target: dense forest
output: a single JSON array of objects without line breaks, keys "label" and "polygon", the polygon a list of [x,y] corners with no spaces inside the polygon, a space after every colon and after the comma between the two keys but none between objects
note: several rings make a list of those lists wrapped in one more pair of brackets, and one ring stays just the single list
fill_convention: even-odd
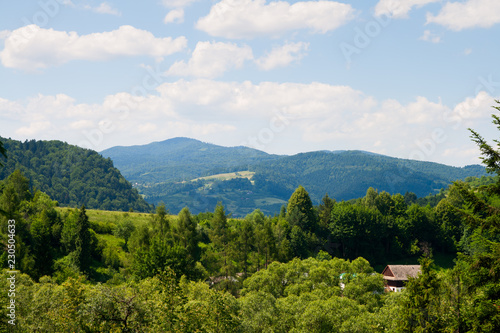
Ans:
[{"label": "dense forest", "polygon": [[244,147],[223,147],[186,138],[176,138],[141,146],[115,147],[102,151],[103,156],[111,158],[124,175],[145,198],[149,202],[154,204],[165,203],[172,213],[176,214],[187,205],[195,213],[213,211],[218,202],[222,201],[233,216],[243,217],[258,208],[267,215],[272,215],[278,212],[298,186],[302,185],[307,189],[312,201],[317,205],[326,193],[338,200],[348,200],[363,197],[370,186],[393,194],[411,192],[421,197],[436,193],[451,182],[471,176],[480,177],[486,174],[484,167],[477,165],[462,167],[453,167],[436,163],[401,159],[360,151],[322,151],[303,153],[291,156],[271,155],[261,151]]},{"label": "dense forest", "polygon": [[[279,216],[266,216],[258,210],[242,219],[229,218],[221,204],[211,213],[192,215],[186,207],[178,216],[170,216],[162,204],[142,223],[134,223],[133,213],[122,213],[112,222],[90,221],[86,209],[61,209],[43,192],[30,193],[28,180],[17,170],[3,184],[0,198],[2,242],[6,249],[9,242],[8,221],[15,220],[15,268],[21,271],[16,276],[16,329],[20,332],[54,332],[77,331],[102,332],[152,332],[165,331],[197,332],[358,332],[461,331],[494,332],[500,328],[499,299],[500,249],[498,227],[499,196],[488,194],[495,184],[475,189],[464,183],[455,183],[436,207],[424,207],[406,201],[404,196],[369,189],[364,197],[352,202],[337,202],[325,195],[321,205],[314,207],[305,188],[298,187]],[[422,256],[422,276],[411,281],[404,293],[385,293],[383,278],[369,265],[387,263],[398,258],[409,260]],[[452,268],[438,270],[431,265],[433,254],[460,252]],[[0,315],[3,327],[8,328],[8,309],[2,307]],[[0,287],[7,291],[10,274],[4,269]],[[8,253],[5,249],[0,260],[3,267],[8,267]],[[1,304],[8,304],[7,293],[2,293]],[[340,276],[346,287],[340,289]],[[118,249],[113,239],[120,239]]]},{"label": "dense forest", "polygon": [[132,210],[149,212],[151,208],[131,185],[114,166],[110,159],[105,159],[95,151],[85,149],[59,141],[39,141],[33,140],[22,142],[8,139],[0,138],[7,153],[7,159],[3,159],[4,167],[0,169],[0,179],[4,179],[16,170],[21,171],[23,175],[29,179],[30,190],[39,190],[47,194],[60,205],[74,207],[84,205],[89,208],[127,211]]},{"label": "dense forest", "polygon": [[[104,212],[87,210],[84,205],[79,208],[61,208],[48,194],[30,187],[30,180],[19,170],[14,170],[0,185],[0,232],[2,245],[0,288],[5,291],[0,294],[0,304],[14,304],[15,312],[5,306],[0,307],[0,331],[35,332],[499,332],[500,326],[500,182],[498,177],[454,182],[444,191],[423,201],[410,192],[404,195],[369,188],[360,199],[339,202],[325,194],[319,205],[314,205],[306,187],[298,186],[277,215],[266,215],[258,209],[243,218],[232,218],[220,202],[212,212],[192,214],[187,206],[176,216],[171,216],[164,205],[158,205],[154,213],[116,212],[113,218],[104,218]],[[385,292],[380,266],[399,261],[416,262],[420,262],[421,272],[416,278],[410,278],[403,292]],[[500,176],[500,153],[472,130],[473,140],[479,145],[488,171]],[[446,263],[439,262],[442,256],[453,258]],[[500,127],[500,118],[494,115],[494,123]]]}]

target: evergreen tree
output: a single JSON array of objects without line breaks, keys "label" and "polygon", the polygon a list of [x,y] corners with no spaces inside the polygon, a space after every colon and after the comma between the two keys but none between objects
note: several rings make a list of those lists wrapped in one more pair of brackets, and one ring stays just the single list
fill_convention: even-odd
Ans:
[{"label": "evergreen tree", "polygon": [[154,232],[164,237],[170,237],[170,222],[168,216],[168,211],[167,211],[164,203],[159,204],[156,209],[156,214],[152,216],[153,222],[153,228]]},{"label": "evergreen tree", "polygon": [[219,254],[222,258],[221,268],[221,272],[223,272],[225,277],[229,277],[229,261],[228,259],[229,243],[231,239],[231,233],[227,221],[227,217],[223,205],[219,202],[216,207],[214,213],[213,217],[211,221],[211,232],[210,236],[211,240],[216,247]]},{"label": "evergreen tree", "polygon": [[330,223],[331,212],[336,202],[335,199],[329,197],[326,193],[320,204],[318,209],[319,211],[319,221],[320,227],[324,230],[328,229],[329,221]]},{"label": "evergreen tree", "polygon": [[440,312],[439,287],[439,281],[436,273],[431,268],[433,261],[429,258],[425,257],[420,260],[421,270],[421,274],[415,278],[410,277],[406,287],[405,309],[401,317],[401,327],[404,332],[441,332],[443,328],[442,318],[436,315]]},{"label": "evergreen tree", "polygon": [[[478,145],[482,155],[484,155],[481,158],[488,172],[493,173],[500,175],[500,140],[493,140],[497,145],[497,150],[492,146],[479,134],[475,131],[469,128],[471,135],[472,140]],[[496,125],[500,131],[500,116],[493,114],[491,115],[493,119],[492,123]],[[495,186],[491,186],[490,189],[494,190],[495,193],[500,194],[500,179]],[[491,106],[496,110],[500,111],[500,106]],[[500,100],[495,100],[497,104],[500,104]]]},{"label": "evergreen tree", "polygon": [[83,205],[79,211],[76,227],[76,235],[74,257],[76,264],[82,272],[86,273],[90,273],[91,257],[92,250],[91,247],[91,236],[89,230],[90,226],[89,222],[85,207]]},{"label": "evergreen tree", "polygon": [[238,249],[239,257],[243,267],[243,272],[246,278],[248,272],[249,258],[253,242],[254,244],[254,227],[248,216],[241,223],[238,230],[238,237],[235,243]]},{"label": "evergreen tree", "polygon": [[291,228],[295,225],[299,226],[302,230],[307,231],[311,231],[315,232],[317,227],[317,219],[313,207],[312,202],[308,193],[303,186],[299,186],[295,191],[290,198],[288,202],[287,213],[287,218],[296,217],[298,216],[294,211],[296,207],[300,213],[300,219],[296,220],[297,219],[289,220]]},{"label": "evergreen tree", "polygon": [[181,210],[178,216],[177,237],[180,243],[187,251],[191,257],[195,261],[200,261],[201,250],[198,243],[200,240],[200,235],[197,229],[197,224],[187,207],[186,207]]}]

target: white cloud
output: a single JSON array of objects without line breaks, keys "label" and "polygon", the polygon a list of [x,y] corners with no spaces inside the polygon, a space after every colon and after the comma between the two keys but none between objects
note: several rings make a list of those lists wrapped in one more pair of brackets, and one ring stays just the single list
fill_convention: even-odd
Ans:
[{"label": "white cloud", "polygon": [[296,61],[297,61],[303,58],[309,46],[309,43],[301,42],[295,43],[287,43],[283,45],[278,47],[274,47],[271,52],[264,57],[257,59],[256,62],[259,68],[263,70],[270,70],[277,67],[285,67]]},{"label": "white cloud", "polygon": [[425,41],[433,43],[438,43],[441,41],[441,37],[435,34],[434,34],[429,30],[425,30],[424,33],[419,39]]},{"label": "white cloud", "polygon": [[493,98],[487,93],[481,90],[475,97],[470,97],[466,98],[463,102],[457,104],[454,109],[454,113],[458,116],[463,120],[477,119],[482,118],[487,118],[492,112],[491,107]]},{"label": "white cloud", "polygon": [[[218,144],[231,145],[244,144],[275,153],[296,153],[300,151],[327,149],[362,149],[404,158],[422,159],[457,165],[471,164],[472,159],[479,154],[473,155],[474,144],[470,142],[466,128],[471,127],[483,133],[491,127],[489,119],[494,98],[484,91],[451,106],[421,96],[406,104],[393,99],[378,100],[350,87],[314,82],[310,84],[266,82],[224,82],[205,79],[196,79],[191,81],[182,80],[160,84],[155,94],[138,97],[130,93],[121,93],[107,96],[103,102],[98,104],[79,103],[69,96],[61,94],[52,96],[37,95],[22,101],[11,101],[0,98],[0,118],[15,126],[5,126],[3,135],[28,139],[33,138],[58,139],[98,150],[117,145],[129,145],[160,140],[176,136],[187,136]],[[463,151],[471,151],[470,155],[453,154],[458,146]]]},{"label": "white cloud", "polygon": [[50,121],[44,121],[42,122],[31,122],[30,121],[29,126],[24,126],[16,130],[16,134],[27,137],[33,137],[36,135],[46,131],[52,127],[50,126],[52,126]]},{"label": "white cloud", "polygon": [[75,121],[69,124],[69,127],[75,130],[80,130],[94,127],[95,125],[92,121],[88,120],[77,120],[79,121]]},{"label": "white cloud", "polygon": [[7,30],[0,30],[0,40],[7,38],[11,33],[11,31]]},{"label": "white cloud", "polygon": [[252,49],[248,45],[240,46],[232,43],[214,42],[198,42],[192,54],[191,58],[187,63],[184,61],[179,61],[173,64],[166,73],[166,75],[181,76],[188,76],[208,78],[214,78],[219,76],[230,69],[241,68],[246,60],[253,59]]},{"label": "white cloud", "polygon": [[158,128],[156,124],[147,122],[149,123],[142,124],[138,126],[138,131],[141,133],[151,133],[157,130]]},{"label": "white cloud", "polygon": [[166,24],[171,23],[183,23],[184,21],[184,10],[181,8],[177,8],[179,9],[174,9],[168,12],[165,17],[163,22]]},{"label": "white cloud", "polygon": [[105,2],[102,2],[98,7],[92,8],[93,11],[100,14],[108,14],[117,16],[121,16],[121,12],[118,10],[114,8],[112,8],[112,6]]},{"label": "white cloud", "polygon": [[34,70],[61,65],[72,60],[84,60],[99,61],[106,60],[119,56],[134,56],[145,55],[160,58],[181,51],[186,47],[187,41],[185,37],[179,37],[175,39],[170,37],[162,38],[155,37],[152,33],[129,26],[122,26],[115,30],[109,32],[95,33],[81,36],[74,32],[58,31],[51,29],[44,29],[34,25],[29,25],[13,31],[5,40],[5,47],[0,53],[0,60],[5,67]]},{"label": "white cloud", "polygon": [[408,18],[408,14],[412,9],[414,7],[421,7],[426,5],[430,3],[441,1],[442,0],[380,0],[377,4],[375,8],[375,15],[378,16],[385,15],[389,15],[395,18]]},{"label": "white cloud", "polygon": [[199,19],[196,24],[197,28],[211,35],[234,39],[247,38],[253,38],[259,36],[265,36],[278,37],[286,32],[302,29],[307,29],[314,33],[325,33],[335,29],[353,19],[355,15],[355,11],[350,5],[332,1],[317,1],[289,3],[284,1],[272,1],[268,3],[264,0],[223,0],[213,5],[208,15]]},{"label": "white cloud", "polygon": [[162,2],[164,6],[168,7],[169,8],[180,8],[185,7],[199,0],[163,0]]},{"label": "white cloud", "polygon": [[468,48],[464,50],[464,55],[466,55],[466,56],[471,54],[473,50],[470,48]]},{"label": "white cloud", "polygon": [[500,1],[496,0],[468,0],[464,2],[447,2],[443,7],[439,13],[435,16],[430,13],[427,14],[427,23],[435,23],[443,26],[451,30],[458,31],[465,29],[478,27],[483,28],[488,28],[500,22]]}]

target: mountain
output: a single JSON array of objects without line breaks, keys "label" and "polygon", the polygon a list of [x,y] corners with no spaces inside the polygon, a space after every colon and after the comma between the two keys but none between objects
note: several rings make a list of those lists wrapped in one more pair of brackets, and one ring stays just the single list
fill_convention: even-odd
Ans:
[{"label": "mountain", "polygon": [[77,207],[84,205],[88,208],[95,209],[128,211],[130,209],[149,212],[151,207],[121,174],[110,159],[105,159],[98,153],[92,150],[85,149],[59,141],[37,141],[33,140],[24,142],[8,139],[0,138],[3,143],[7,153],[7,160],[2,159],[4,167],[0,169],[0,180],[8,177],[15,169],[19,169],[25,177],[29,179],[33,189],[45,192],[54,200],[58,201],[61,206],[68,206]]},{"label": "mountain", "polygon": [[300,185],[305,187],[314,203],[318,203],[326,193],[337,200],[348,200],[364,196],[369,187],[392,193],[401,193],[412,192],[421,197],[435,193],[453,181],[472,176],[479,177],[486,174],[484,167],[478,165],[463,167],[454,167],[436,163],[395,158],[363,151],[321,151],[297,154],[292,156],[271,155],[261,151],[245,147],[223,147],[186,138],[177,138],[142,146],[116,147],[100,152],[103,156],[111,158],[127,179],[132,182],[149,203],[164,202],[171,213],[176,213],[186,206],[194,213],[213,210],[219,200],[233,216],[243,216],[258,208],[268,214],[277,213],[282,205],[286,203],[293,191]]},{"label": "mountain", "polygon": [[120,169],[124,176],[133,183],[146,184],[154,184],[163,182],[188,180],[217,173],[231,171],[237,171],[246,165],[252,165],[264,161],[276,159],[278,155],[270,155],[261,151],[245,147],[223,147],[187,138],[180,137],[158,142],[151,143],[146,145],[125,147],[119,146],[110,148],[100,152],[103,156],[112,159],[116,167]]}]

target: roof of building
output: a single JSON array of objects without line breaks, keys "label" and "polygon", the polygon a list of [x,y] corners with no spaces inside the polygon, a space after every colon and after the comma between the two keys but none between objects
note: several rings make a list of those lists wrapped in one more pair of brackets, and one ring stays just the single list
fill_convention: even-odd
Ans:
[{"label": "roof of building", "polygon": [[408,280],[408,277],[416,277],[421,271],[420,265],[387,265],[382,274],[384,275],[384,279],[389,280]]}]

